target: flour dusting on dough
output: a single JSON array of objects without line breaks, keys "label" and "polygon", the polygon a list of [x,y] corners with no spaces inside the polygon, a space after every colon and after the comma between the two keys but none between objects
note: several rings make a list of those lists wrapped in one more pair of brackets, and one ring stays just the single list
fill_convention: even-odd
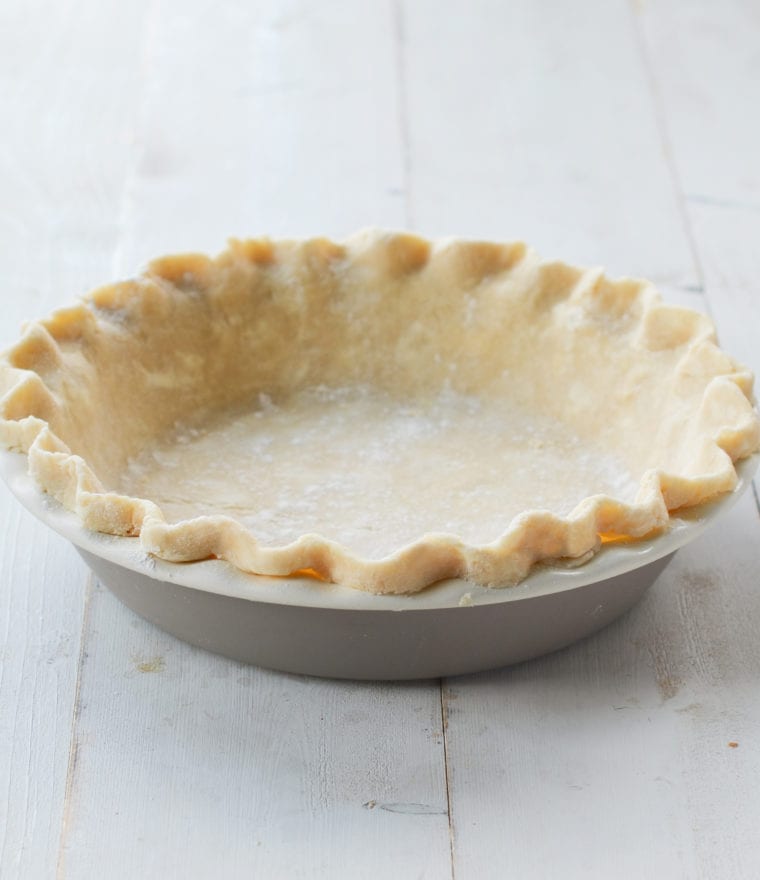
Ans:
[{"label": "flour dusting on dough", "polygon": [[496,406],[477,397],[445,391],[425,399],[400,401],[370,387],[319,387],[276,400],[262,392],[250,409],[236,411],[198,425],[178,425],[174,433],[131,460],[123,478],[122,492],[156,500],[171,523],[203,514],[226,514],[245,524],[262,543],[273,546],[285,545],[306,533],[318,533],[370,558],[381,558],[431,532],[452,534],[472,543],[496,541],[516,515],[527,509],[543,509],[565,516],[586,496],[605,493],[633,501],[638,483],[621,462],[601,449],[591,449],[565,426],[521,411],[505,401]]}]

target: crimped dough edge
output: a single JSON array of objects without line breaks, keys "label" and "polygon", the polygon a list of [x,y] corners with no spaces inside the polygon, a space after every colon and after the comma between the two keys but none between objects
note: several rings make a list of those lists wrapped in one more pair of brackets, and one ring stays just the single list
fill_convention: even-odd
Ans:
[{"label": "crimped dough edge", "polygon": [[[252,574],[285,576],[308,572],[338,584],[378,594],[414,593],[444,578],[461,578],[484,586],[501,587],[520,583],[536,563],[591,557],[607,539],[636,539],[667,527],[672,510],[692,506],[735,488],[738,478],[733,464],[760,449],[760,422],[752,398],[753,376],[718,349],[711,321],[693,311],[664,305],[652,285],[630,279],[609,280],[598,270],[579,270],[562,263],[545,262],[524,245],[454,240],[431,242],[409,234],[369,230],[338,243],[322,239],[280,243],[262,239],[230,242],[230,248],[214,259],[195,254],[160,258],[136,279],[93,291],[78,304],[26,326],[23,338],[0,359],[0,443],[27,456],[30,475],[41,489],[78,515],[86,529],[109,534],[138,537],[143,551],[168,561],[187,562],[216,557]],[[296,254],[299,259],[366,261],[397,285],[434,265],[451,276],[451,283],[473,289],[484,277],[573,277],[547,298],[547,309],[559,300],[578,301],[613,323],[623,314],[636,324],[625,336],[650,352],[677,352],[677,370],[685,376],[705,377],[692,396],[682,394],[692,413],[687,454],[680,453],[678,468],[649,468],[642,476],[635,501],[629,504],[601,494],[585,499],[566,517],[531,509],[516,517],[498,540],[477,547],[448,534],[428,534],[379,561],[355,556],[345,546],[310,533],[285,546],[263,546],[244,525],[226,516],[202,516],[170,525],[156,503],[107,491],[86,459],[72,451],[51,427],[66,405],[63,352],[87,348],[88,342],[119,310],[135,310],[143,320],[151,320],[166,296],[180,299],[208,288],[231,264],[246,263],[265,273]]]}]

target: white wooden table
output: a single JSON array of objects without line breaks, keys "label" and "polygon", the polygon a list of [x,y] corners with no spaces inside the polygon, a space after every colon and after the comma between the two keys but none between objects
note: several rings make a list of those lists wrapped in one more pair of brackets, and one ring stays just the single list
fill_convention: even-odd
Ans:
[{"label": "white wooden table", "polygon": [[[133,273],[151,255],[180,250],[219,250],[227,235],[345,234],[368,225],[530,241],[546,255],[655,279],[668,299],[711,312],[725,348],[760,372],[760,8],[755,0],[579,0],[303,2],[292,0],[3,0],[0,12],[0,335],[5,345],[15,338],[19,324],[107,280]],[[760,515],[752,491],[705,539],[682,551],[638,608],[597,637],[536,662],[479,676],[414,684],[361,684],[311,680],[249,668],[184,645],[140,620],[94,582],[70,547],[35,523],[4,490],[0,497],[0,874],[4,878],[474,878],[760,878]]]}]

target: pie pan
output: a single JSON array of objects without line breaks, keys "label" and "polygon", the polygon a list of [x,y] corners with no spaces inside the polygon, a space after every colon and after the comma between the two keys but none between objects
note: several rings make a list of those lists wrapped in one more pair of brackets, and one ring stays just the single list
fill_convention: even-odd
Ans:
[{"label": "pie pan", "polygon": [[4,480],[21,503],[46,525],[72,542],[99,580],[132,610],[174,636],[205,649],[243,662],[286,672],[333,678],[380,680],[422,679],[470,673],[512,664],[555,651],[597,631],[631,608],[646,592],[679,549],[696,538],[735,502],[749,485],[760,461],[757,454],[739,463],[737,489],[672,521],[669,531],[644,541],[605,546],[594,558],[579,567],[538,569],[518,586],[495,591],[455,578],[420,592],[405,596],[378,596],[307,578],[280,579],[244,574],[220,559],[176,564],[145,555],[137,539],[97,534],[82,527],[76,516],[39,490],[29,479],[22,456],[2,450],[0,458]]},{"label": "pie pan", "polygon": [[[697,312],[664,304],[651,283],[543,260],[525,245],[453,240],[430,242],[412,235],[371,230],[345,240],[235,241],[220,256],[182,255],[157,259],[138,277],[93,291],[77,304],[26,326],[21,339],[0,358],[0,442],[22,465],[7,472],[15,492],[74,542],[91,567],[129,605],[191,641],[252,662],[315,674],[397,678],[447,674],[509,662],[551,649],[599,626],[630,604],[679,546],[703,527],[702,504],[729,503],[743,483],[739,468],[760,448],[760,423],[752,395],[753,376],[718,347],[712,322]],[[41,488],[62,510],[30,501]],[[545,641],[528,638],[534,613]],[[614,597],[600,601],[598,591],[615,581]],[[450,667],[439,654],[456,646]],[[575,617],[581,595],[592,604]]]}]

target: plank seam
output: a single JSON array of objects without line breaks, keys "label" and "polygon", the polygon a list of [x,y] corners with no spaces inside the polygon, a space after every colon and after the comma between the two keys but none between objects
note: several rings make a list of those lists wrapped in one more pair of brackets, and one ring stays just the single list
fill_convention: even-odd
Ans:
[{"label": "plank seam", "polygon": [[451,870],[451,880],[455,880],[455,861],[454,826],[453,822],[450,769],[448,749],[448,689],[444,679],[439,679],[441,722],[444,768],[444,774],[446,794],[446,803],[448,823]]},{"label": "plank seam", "polygon": [[404,221],[407,228],[412,230],[413,224],[411,181],[412,172],[411,163],[411,149],[407,91],[406,50],[406,39],[402,0],[393,0],[393,20],[395,36],[396,71],[398,116],[398,122],[401,136],[404,206]]},{"label": "plank seam", "polygon": [[134,190],[139,172],[138,170],[140,159],[144,157],[145,146],[140,137],[144,122],[145,95],[151,76],[152,55],[158,27],[158,18],[160,11],[160,0],[151,0],[145,13],[139,53],[135,94],[136,108],[134,117],[132,134],[134,142],[132,146],[131,161],[128,165],[121,188],[121,193],[118,205],[116,242],[112,256],[111,265],[112,276],[117,279],[130,272],[130,268],[122,265],[124,254],[124,239],[129,217],[134,206]]},{"label": "plank seam", "polygon": [[64,850],[71,817],[71,799],[79,752],[79,742],[77,736],[77,730],[81,712],[81,695],[82,673],[86,657],[86,635],[89,623],[91,603],[94,590],[94,576],[91,572],[87,575],[85,590],[85,597],[80,636],[79,654],[77,668],[77,675],[73,705],[69,753],[64,794],[64,800],[56,870],[56,880],[63,880]]},{"label": "plank seam", "polygon": [[693,264],[703,295],[706,311],[712,316],[703,267],[687,204],[687,198],[679,174],[666,119],[664,104],[649,53],[636,5],[636,0],[629,0],[629,10],[632,20],[634,36],[643,69],[666,164],[676,198],[677,207],[692,258]]},{"label": "plank seam", "polygon": [[[7,545],[10,549],[10,560],[9,571],[17,570],[16,560],[19,544],[20,517],[17,515],[11,522],[11,531],[6,533]],[[6,624],[1,645],[10,645],[10,626],[12,601],[11,590],[4,591],[8,601],[7,614],[2,616],[6,618]],[[0,864],[5,864],[5,855],[8,850],[7,842],[9,822],[3,820],[0,824],[2,835],[0,842]],[[12,787],[11,776],[9,772],[7,786],[2,799],[6,809],[10,808]],[[6,664],[0,661],[0,692],[4,692],[6,688],[5,678],[6,674]],[[14,734],[18,718],[18,703],[15,710],[13,726]],[[15,749],[15,741],[12,746],[11,757],[12,762]],[[28,602],[28,593],[24,595],[24,600]],[[28,792],[25,800],[28,805]],[[27,773],[27,781],[31,778]],[[19,852],[16,858],[20,858]]]}]

